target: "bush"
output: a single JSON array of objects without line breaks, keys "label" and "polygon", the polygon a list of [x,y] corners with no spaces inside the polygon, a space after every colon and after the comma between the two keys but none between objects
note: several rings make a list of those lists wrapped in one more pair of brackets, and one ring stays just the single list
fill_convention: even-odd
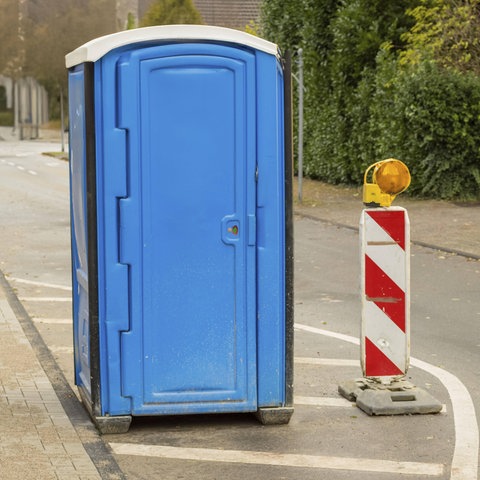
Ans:
[{"label": "bush", "polygon": [[303,48],[305,70],[304,171],[306,175],[333,183],[362,184],[365,169],[373,162],[391,157],[400,159],[408,165],[412,174],[411,194],[447,199],[480,199],[480,44],[478,40],[480,0],[455,2],[450,0],[393,0],[389,2],[378,0],[263,0],[263,33],[284,48]]},{"label": "bush", "polygon": [[366,72],[354,91],[339,87],[328,97],[324,99],[322,106],[307,123],[305,174],[313,178],[318,178],[333,183],[362,184],[364,170],[373,162],[390,157],[398,158],[407,164],[412,174],[412,183],[408,192],[413,195],[446,199],[480,199],[480,90],[480,78],[473,74],[467,74],[440,67],[433,62],[425,62],[415,67],[401,68],[393,55],[383,54],[379,56],[377,71]]},{"label": "bush", "polygon": [[386,78],[381,78],[384,71],[380,70],[373,101],[374,114],[371,119],[372,137],[376,137],[376,154],[379,159],[390,156],[396,156],[408,164],[412,174],[411,194],[447,199],[467,199],[480,198],[480,98],[480,79],[472,74],[463,74],[457,71],[438,67],[434,62],[425,62],[413,68],[397,69],[395,77],[386,82]]},{"label": "bush", "polygon": [[[387,42],[399,49],[402,44],[401,37],[413,22],[405,13],[405,8],[415,0],[384,2],[377,0],[327,1],[317,2],[317,14],[308,16],[316,23],[305,29],[306,60],[307,80],[306,116],[305,174],[334,183],[361,183],[364,169],[374,160],[375,145],[370,126],[372,97],[375,87],[376,57],[381,45]],[[318,27],[318,17],[322,26]]]}]

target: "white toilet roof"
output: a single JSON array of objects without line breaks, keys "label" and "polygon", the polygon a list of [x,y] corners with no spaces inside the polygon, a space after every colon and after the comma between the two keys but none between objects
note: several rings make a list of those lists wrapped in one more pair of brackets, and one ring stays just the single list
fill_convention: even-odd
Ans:
[{"label": "white toilet roof", "polygon": [[66,67],[69,68],[85,62],[95,62],[114,49],[131,44],[146,42],[167,40],[174,41],[213,41],[237,44],[246,46],[274,55],[278,54],[278,45],[241,31],[221,27],[197,25],[169,25],[167,26],[154,26],[123,31],[94,39],[88,42],[66,55]]}]

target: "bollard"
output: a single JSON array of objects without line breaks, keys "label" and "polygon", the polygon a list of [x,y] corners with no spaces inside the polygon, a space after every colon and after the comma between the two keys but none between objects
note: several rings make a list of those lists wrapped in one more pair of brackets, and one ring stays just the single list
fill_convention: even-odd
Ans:
[{"label": "bollard", "polygon": [[361,288],[362,310],[361,364],[364,377],[376,379],[386,384],[405,375],[409,365],[409,303],[410,299],[409,292],[409,221],[407,211],[400,207],[390,207],[383,209],[363,209],[360,223],[361,241]]},{"label": "bollard", "polygon": [[[438,413],[443,406],[430,395],[404,379],[409,366],[410,354],[410,245],[409,218],[405,208],[390,206],[396,195],[406,190],[410,183],[410,174],[405,164],[395,159],[388,159],[373,164],[366,170],[364,178],[363,201],[367,208],[362,211],[360,223],[361,294],[362,304],[361,349],[360,353],[363,378],[347,382],[339,386],[339,393],[351,401],[355,401],[358,407],[370,415],[381,415]],[[369,173],[372,173],[372,183],[367,182]]]}]

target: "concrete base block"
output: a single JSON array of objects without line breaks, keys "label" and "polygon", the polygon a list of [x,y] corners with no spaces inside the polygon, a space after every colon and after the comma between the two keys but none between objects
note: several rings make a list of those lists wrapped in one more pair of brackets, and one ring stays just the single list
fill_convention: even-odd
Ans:
[{"label": "concrete base block", "polygon": [[288,424],[294,411],[294,407],[267,407],[265,408],[259,408],[255,414],[256,418],[264,425],[273,425]]},{"label": "concrete base block", "polygon": [[425,391],[402,379],[386,384],[363,378],[345,382],[338,387],[339,393],[350,401],[355,402],[358,407],[369,415],[402,415],[439,413],[442,409],[442,404]]}]

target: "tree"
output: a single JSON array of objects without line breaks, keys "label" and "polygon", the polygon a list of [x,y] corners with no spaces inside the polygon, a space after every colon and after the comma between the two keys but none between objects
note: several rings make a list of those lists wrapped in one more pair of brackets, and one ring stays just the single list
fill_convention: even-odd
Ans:
[{"label": "tree", "polygon": [[67,92],[67,71],[65,67],[65,55],[89,40],[107,34],[115,32],[115,11],[114,6],[110,0],[64,0],[60,3],[56,0],[37,0],[34,5],[35,9],[31,8],[26,26],[26,57],[23,71],[24,75],[33,76],[47,88],[50,100],[50,113],[53,118],[59,116],[59,106],[58,99],[60,91]]},{"label": "tree", "polygon": [[340,2],[330,24],[332,43],[326,59],[324,74],[327,79],[326,91],[321,92],[323,108],[319,108],[319,116],[318,129],[322,132],[328,132],[327,136],[321,135],[313,145],[311,155],[319,159],[315,162],[331,181],[342,183],[355,183],[361,180],[363,172],[367,166],[375,160],[374,138],[370,122],[371,114],[371,100],[376,79],[377,61],[378,54],[384,44],[388,43],[393,51],[399,50],[403,47],[402,36],[414,23],[404,10],[408,7],[414,5],[416,0],[392,0],[388,2],[381,0],[352,0]]},{"label": "tree", "polygon": [[433,60],[443,67],[465,72],[470,71],[480,75],[480,0],[423,0],[419,6],[407,10],[407,14],[415,20],[415,24],[412,29],[403,35],[403,40],[407,42],[407,47],[400,55],[400,64],[417,64],[424,60]]},{"label": "tree", "polygon": [[200,14],[193,4],[192,0],[157,0],[148,10],[140,23],[141,27],[148,26],[160,25],[179,24],[202,24],[203,22]]},{"label": "tree", "polygon": [[21,71],[20,56],[19,54],[20,44],[18,23],[19,19],[19,7],[18,0],[1,0],[0,30],[0,74],[4,74],[15,78]]},{"label": "tree", "polygon": [[300,47],[303,40],[302,35],[303,27],[306,21],[305,2],[296,0],[265,0],[262,5],[262,30],[265,37],[279,45],[281,49],[285,50],[289,49],[293,51]]}]

